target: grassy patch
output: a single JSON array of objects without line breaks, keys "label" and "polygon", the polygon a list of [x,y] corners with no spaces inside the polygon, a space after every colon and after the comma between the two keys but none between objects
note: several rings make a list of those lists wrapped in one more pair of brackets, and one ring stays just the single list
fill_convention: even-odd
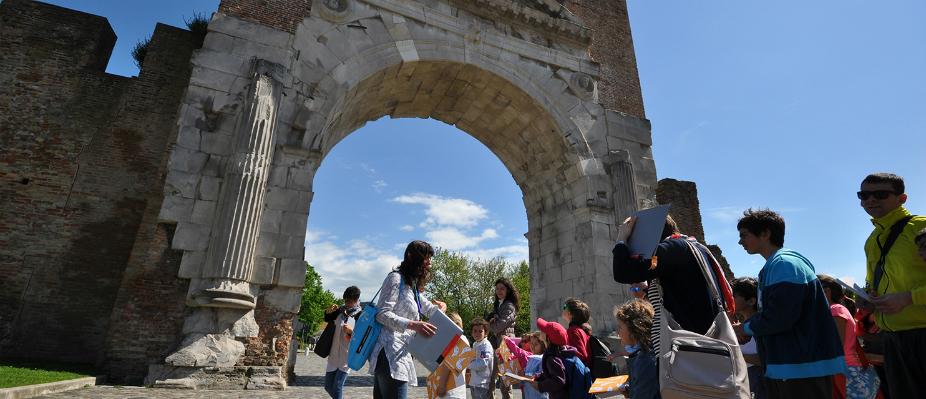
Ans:
[{"label": "grassy patch", "polygon": [[93,375],[92,370],[85,365],[65,364],[35,363],[12,362],[4,361],[0,363],[0,388],[5,388],[61,381],[85,377]]}]

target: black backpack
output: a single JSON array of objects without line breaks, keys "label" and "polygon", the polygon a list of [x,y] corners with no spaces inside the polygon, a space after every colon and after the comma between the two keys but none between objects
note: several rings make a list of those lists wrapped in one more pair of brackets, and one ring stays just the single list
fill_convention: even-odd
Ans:
[{"label": "black backpack", "polygon": [[608,360],[608,357],[611,353],[610,349],[598,337],[590,335],[587,346],[590,361],[589,368],[594,379],[610,377],[618,375],[617,366]]}]

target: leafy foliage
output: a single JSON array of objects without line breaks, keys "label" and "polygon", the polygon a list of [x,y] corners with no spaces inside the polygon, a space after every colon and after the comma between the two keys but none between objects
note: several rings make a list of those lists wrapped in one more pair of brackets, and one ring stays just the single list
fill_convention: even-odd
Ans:
[{"label": "leafy foliage", "polygon": [[193,33],[194,39],[194,43],[196,43],[196,48],[200,48],[202,45],[207,32],[207,30],[210,19],[201,13],[196,13],[189,19],[183,19],[188,29]]},{"label": "leafy foliage", "polygon": [[305,265],[307,269],[305,280],[305,286],[303,289],[299,319],[306,327],[310,334],[314,334],[322,327],[324,314],[325,309],[334,303],[343,304],[343,300],[335,297],[333,293],[323,288],[321,276],[315,271],[313,267],[306,262]]},{"label": "leafy foliage", "polygon": [[515,328],[518,335],[530,329],[530,272],[526,262],[516,265],[511,264],[500,258],[485,260],[471,258],[439,248],[432,259],[432,269],[433,277],[427,289],[429,297],[446,302],[448,311],[460,314],[464,324],[464,331],[468,334],[470,330],[470,322],[477,317],[484,317],[492,310],[495,280],[500,277],[506,277],[512,280],[520,295],[520,308]]},{"label": "leafy foliage", "polygon": [[144,39],[136,42],[131,52],[132,57],[136,66],[141,69],[144,60],[148,50],[150,43],[150,37],[147,37]]}]

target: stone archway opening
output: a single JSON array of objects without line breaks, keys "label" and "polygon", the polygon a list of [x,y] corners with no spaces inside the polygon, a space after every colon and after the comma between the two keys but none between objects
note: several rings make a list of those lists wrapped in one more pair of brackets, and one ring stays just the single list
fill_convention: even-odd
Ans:
[{"label": "stone archway opening", "polygon": [[601,332],[611,330],[610,307],[628,296],[611,279],[610,250],[618,219],[651,200],[656,180],[647,121],[606,109],[597,103],[599,68],[588,56],[588,30],[575,22],[524,9],[455,8],[440,1],[426,5],[395,0],[314,1],[311,15],[288,32],[218,13],[213,17],[203,49],[194,56],[192,77],[180,112],[177,146],[171,152],[160,219],[178,224],[171,248],[184,251],[178,277],[190,280],[181,346],[149,373],[148,380],[203,388],[203,367],[252,370],[246,386],[278,385],[287,362],[291,330],[305,276],[303,261],[306,223],[313,195],[313,178],[322,161],[338,142],[367,122],[387,115],[394,118],[429,117],[451,124],[480,141],[501,160],[521,190],[528,221],[529,260],[532,271],[532,308],[534,315],[555,319],[564,298],[574,296],[588,299]]}]

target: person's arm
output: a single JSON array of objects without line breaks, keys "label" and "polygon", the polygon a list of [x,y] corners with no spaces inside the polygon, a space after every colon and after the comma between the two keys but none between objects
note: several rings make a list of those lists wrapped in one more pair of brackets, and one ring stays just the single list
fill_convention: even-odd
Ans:
[{"label": "person's arm", "polygon": [[522,369],[525,369],[527,364],[528,358],[532,353],[529,352],[521,348],[509,337],[503,335],[503,340],[514,358],[517,360]]},{"label": "person's arm", "polygon": [[419,294],[419,299],[421,303],[421,313],[425,316],[429,318],[433,316],[434,312],[438,311],[440,310],[439,306],[427,298],[424,292]]},{"label": "person's arm", "polygon": [[840,317],[834,316],[833,315],[833,319],[836,325],[841,345],[842,347],[845,343],[846,325],[846,320]]},{"label": "person's arm", "polygon": [[762,289],[762,309],[743,324],[742,329],[747,335],[756,336],[765,336],[779,333],[790,330],[799,318],[801,314],[803,301],[807,294],[808,287],[807,283],[796,279],[803,275],[793,270],[797,267],[785,261],[780,260],[768,265],[768,272],[769,284]]},{"label": "person's arm", "polygon": [[555,356],[547,356],[549,357],[543,361],[547,362],[547,372],[542,374],[543,378],[537,380],[537,389],[541,392],[555,392],[565,389],[566,385],[565,367],[561,359]]},{"label": "person's arm", "polygon": [[332,304],[327,310],[326,308],[323,318],[326,323],[330,323],[337,319],[337,318],[341,313],[337,311],[340,308],[336,304]]},{"label": "person's arm", "polygon": [[[691,253],[687,246],[683,248],[676,248],[680,240],[664,240],[658,244],[654,252],[654,259],[645,259],[640,256],[631,256],[629,246],[623,242],[618,242],[612,250],[613,260],[612,268],[615,281],[624,284],[631,284],[646,281],[663,275],[672,274],[674,266],[680,264],[685,264],[689,262],[687,258]],[[652,266],[655,261],[655,267]]]},{"label": "person's arm", "polygon": [[499,308],[497,316],[490,322],[490,329],[496,336],[500,336],[504,335],[506,329],[515,323],[516,316],[516,310],[513,303],[509,301],[505,301]]}]

